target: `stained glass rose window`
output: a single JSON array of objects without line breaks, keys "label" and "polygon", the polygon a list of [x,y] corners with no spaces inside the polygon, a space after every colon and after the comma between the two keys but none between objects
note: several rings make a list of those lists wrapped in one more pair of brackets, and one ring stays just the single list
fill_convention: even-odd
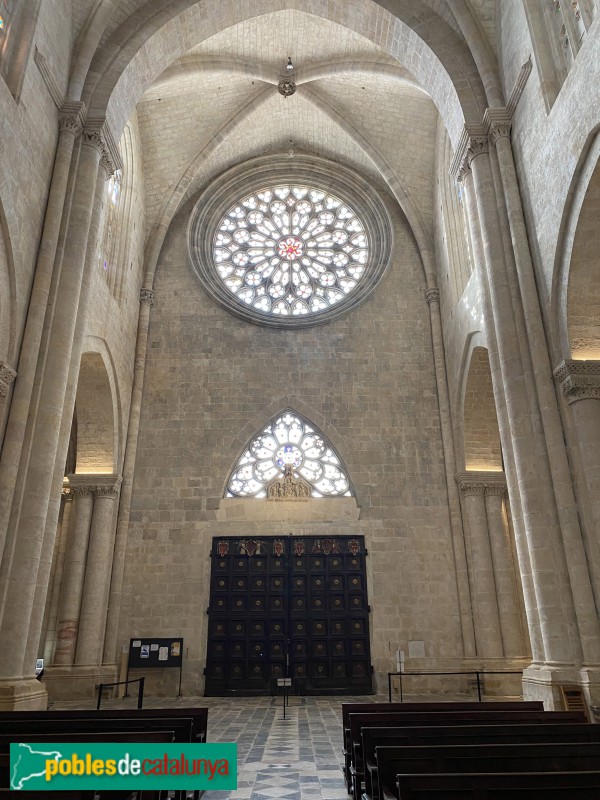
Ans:
[{"label": "stained glass rose window", "polygon": [[219,276],[229,291],[238,299],[264,313],[285,316],[309,315],[335,305],[356,289],[364,275],[369,255],[369,242],[363,225],[354,209],[330,193],[307,185],[283,184],[265,188],[246,197],[228,210],[219,223],[214,240],[213,257]]},{"label": "stained glass rose window", "polygon": [[208,186],[196,202],[188,225],[188,243],[191,266],[210,296],[224,308],[245,320],[266,326],[299,328],[336,319],[367,298],[382,279],[391,257],[392,237],[390,218],[383,200],[372,184],[351,170],[318,157],[302,154],[291,159],[278,156],[261,157],[234,167]]},{"label": "stained glass rose window", "polygon": [[226,493],[226,497],[266,497],[266,485],[276,477],[284,474],[286,466],[291,465],[293,472],[310,483],[313,497],[334,496],[351,496],[350,483],[339,458],[330,444],[310,425],[291,411],[286,411],[271,422],[264,430],[254,437],[234,468],[229,480]]}]

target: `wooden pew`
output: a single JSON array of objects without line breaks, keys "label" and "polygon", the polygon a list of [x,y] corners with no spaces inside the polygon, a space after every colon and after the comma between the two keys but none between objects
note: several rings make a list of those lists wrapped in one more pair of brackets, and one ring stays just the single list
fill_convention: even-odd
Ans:
[{"label": "wooden pew", "polygon": [[549,744],[567,742],[571,744],[600,742],[600,725],[582,724],[549,725],[545,724],[529,725],[452,726],[429,728],[362,728],[363,757],[365,766],[365,795],[376,798],[379,796],[377,763],[375,759],[375,750],[379,747],[397,747],[442,746],[529,743]]},{"label": "wooden pew", "polygon": [[449,702],[367,703],[342,703],[342,716],[344,755],[345,762],[344,771],[347,786],[350,787],[350,761],[351,751],[349,713],[387,712],[392,711],[433,711],[440,710],[447,711],[456,710],[475,711],[480,710],[489,711],[490,709],[498,711],[544,711],[543,701],[518,701],[462,702],[447,701]]},{"label": "wooden pew", "polygon": [[118,730],[124,733],[129,733],[168,729],[173,731],[175,742],[186,743],[193,742],[193,723],[191,719],[182,718],[170,719],[164,718],[128,719],[121,719],[117,721],[108,719],[98,720],[73,720],[65,721],[59,724],[56,720],[16,720],[9,724],[5,722],[0,723],[0,735],[11,736],[13,741],[19,741],[21,736],[31,734],[49,734],[65,732],[76,734],[80,733],[99,734]]},{"label": "wooden pew", "polygon": [[398,787],[401,800],[597,800],[600,795],[600,771],[592,772],[514,773],[460,774],[415,775],[411,774],[398,776]]},{"label": "wooden pew", "polygon": [[600,743],[544,743],[451,745],[406,747],[393,747],[377,746],[376,751],[377,774],[379,790],[376,800],[398,800],[397,779],[398,774],[474,773],[579,772],[600,770]]},{"label": "wooden pew", "polygon": [[65,721],[87,719],[91,720],[110,719],[117,720],[134,718],[159,717],[172,718],[183,717],[192,719],[193,723],[191,741],[198,742],[206,742],[207,728],[208,708],[200,707],[180,708],[140,709],[65,710],[0,712],[0,729],[5,721],[20,719],[52,719]]},{"label": "wooden pew", "polygon": [[356,713],[349,714],[351,747],[350,756],[350,771],[351,791],[355,800],[360,800],[364,770],[362,755],[361,728],[366,727],[405,727],[445,725],[455,724],[466,725],[489,724],[507,725],[533,723],[549,724],[553,722],[568,723],[585,723],[585,716],[580,712],[556,712],[534,711],[517,712],[507,711],[455,711],[418,712]]}]

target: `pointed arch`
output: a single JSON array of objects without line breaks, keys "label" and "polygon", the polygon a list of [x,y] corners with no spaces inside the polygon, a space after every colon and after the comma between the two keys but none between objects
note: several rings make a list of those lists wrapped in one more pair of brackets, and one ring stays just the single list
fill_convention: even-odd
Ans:
[{"label": "pointed arch", "polygon": [[465,378],[462,402],[464,464],[465,470],[486,471],[503,471],[503,463],[498,420],[494,396],[488,350],[480,341],[481,337],[475,336],[471,342],[471,349]]},{"label": "pointed arch", "polygon": [[265,497],[268,483],[283,474],[286,466],[290,464],[295,473],[310,484],[313,497],[354,496],[354,491],[346,468],[335,447],[321,430],[303,415],[288,406],[274,415],[247,440],[228,477],[224,493],[224,497],[253,497],[259,499]]}]

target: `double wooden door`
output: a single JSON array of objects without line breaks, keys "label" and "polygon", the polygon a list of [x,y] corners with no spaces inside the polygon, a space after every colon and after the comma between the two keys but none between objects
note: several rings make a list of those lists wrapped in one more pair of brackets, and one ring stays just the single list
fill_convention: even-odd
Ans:
[{"label": "double wooden door", "polygon": [[240,537],[214,538],[211,553],[211,576],[205,694],[209,696],[268,693],[276,688],[278,678],[292,677],[292,690],[300,694],[367,694],[372,692],[364,536],[328,537],[283,537]]}]

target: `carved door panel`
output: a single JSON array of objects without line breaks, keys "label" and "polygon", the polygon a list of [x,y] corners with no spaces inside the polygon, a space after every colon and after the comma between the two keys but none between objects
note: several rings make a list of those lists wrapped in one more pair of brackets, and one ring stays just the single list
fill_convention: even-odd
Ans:
[{"label": "carved door panel", "polygon": [[370,658],[364,536],[338,536],[329,538],[305,537],[217,538],[213,539],[205,692],[207,696],[222,696],[234,693],[261,694],[275,690],[277,677],[293,677],[293,690],[299,693],[368,693],[372,691]]}]

